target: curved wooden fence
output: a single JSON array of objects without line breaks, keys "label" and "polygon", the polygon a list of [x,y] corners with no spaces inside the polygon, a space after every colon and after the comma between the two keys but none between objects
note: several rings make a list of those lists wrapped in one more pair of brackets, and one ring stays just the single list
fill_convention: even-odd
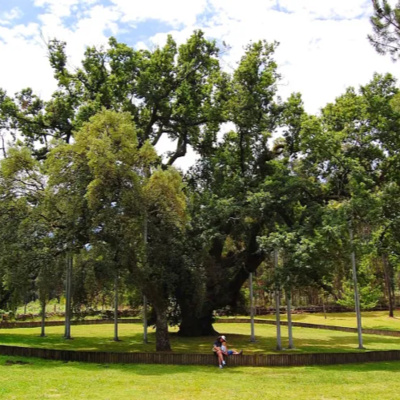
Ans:
[{"label": "curved wooden fence", "polygon": [[[299,327],[315,329],[321,329],[357,333],[357,328],[346,327],[327,325],[314,324],[298,322],[292,322],[293,327]],[[42,326],[40,321],[36,321],[34,322],[0,322],[0,329],[27,328],[33,328]],[[400,331],[383,330],[373,329],[364,329],[361,331],[365,334],[381,335],[385,336],[400,337]],[[114,324],[114,320],[81,320],[71,321],[71,325],[86,325],[109,324]],[[250,323],[250,319],[242,318],[232,318],[228,319],[216,319],[215,323]],[[118,324],[140,323],[143,321],[139,318],[118,319]],[[255,319],[255,323],[259,324],[276,325],[276,321],[272,320],[259,319]],[[66,323],[63,321],[46,321],[45,326],[62,326]],[[286,326],[289,324],[285,321],[281,321],[281,326]]]},{"label": "curved wooden fence", "polygon": [[[292,326],[297,327],[309,328],[316,329],[322,329],[340,331],[346,332],[357,333],[357,328],[346,327],[326,325],[312,324],[308,323],[296,322],[292,322]],[[373,329],[362,329],[362,333],[367,334],[380,335],[387,336],[400,337],[400,331],[383,330]],[[250,323],[250,319],[240,318],[232,318],[230,319],[219,319],[215,322],[222,323]],[[255,323],[259,324],[276,325],[276,321],[272,320],[255,319]],[[285,321],[281,321],[281,326],[286,326],[289,324]]]},{"label": "curved wooden fence", "polygon": [[[217,365],[217,360],[214,354],[151,353],[131,353],[61,350],[25,347],[0,345],[0,355],[12,356],[35,357],[52,360],[72,361],[102,363],[132,363],[155,364],[198,365]],[[388,351],[363,351],[339,353],[271,354],[263,354],[232,356],[228,357],[228,366],[294,366],[339,364],[390,361],[400,360],[400,350],[390,350]],[[351,332],[357,333],[357,329],[353,328],[295,322],[293,326]],[[18,323],[0,323],[0,329],[26,327],[40,327],[41,322],[22,322]],[[400,337],[400,331],[364,329],[363,333]],[[113,324],[113,320],[85,320],[72,322],[75,325]],[[217,319],[217,323],[250,323],[249,319]],[[47,321],[45,326],[62,326],[65,321]],[[120,319],[118,323],[140,323],[141,319]],[[256,323],[261,324],[276,325],[276,321],[256,319]],[[287,322],[282,322],[282,325],[287,325]]]},{"label": "curved wooden fence", "polygon": [[[42,327],[40,321],[32,321],[30,322],[0,322],[0,329],[28,328]],[[71,325],[86,325],[109,324],[114,324],[114,321],[109,319],[105,320],[77,320],[71,321]],[[118,319],[118,324],[139,323],[143,321],[138,318],[128,318],[126,319]],[[65,326],[65,321],[61,320],[59,321],[46,321],[45,324],[46,327],[53,326]]]},{"label": "curved wooden fence", "polygon": [[[44,359],[54,360],[108,364],[116,363],[127,364],[131,363],[140,364],[163,364],[186,365],[217,365],[217,358],[212,354],[192,354],[170,353],[128,353],[106,352],[60,350],[11,346],[0,345],[0,354],[7,356],[30,357],[36,357]],[[228,366],[253,366],[257,367],[266,366],[291,366],[324,365],[358,363],[386,361],[395,361],[400,360],[400,350],[394,350],[390,351],[372,351],[352,353],[333,353],[299,354],[274,354],[262,355],[264,354],[232,356],[228,357],[227,362]]]}]

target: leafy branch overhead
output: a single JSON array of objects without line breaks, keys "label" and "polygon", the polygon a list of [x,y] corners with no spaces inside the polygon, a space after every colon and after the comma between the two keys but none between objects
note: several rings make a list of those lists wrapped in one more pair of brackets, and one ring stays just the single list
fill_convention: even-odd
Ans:
[{"label": "leafy branch overhead", "polygon": [[89,119],[103,108],[129,113],[137,129],[137,139],[141,148],[148,140],[154,147],[164,135],[174,142],[176,147],[165,164],[171,165],[180,157],[185,155],[190,145],[201,154],[207,151],[216,138],[220,123],[226,121],[227,117],[226,105],[227,101],[226,93],[229,83],[229,77],[221,71],[218,58],[218,50],[214,42],[207,41],[199,30],[184,44],[178,47],[173,39],[169,37],[164,47],[155,49],[153,52],[133,49],[111,37],[107,49],[91,47],[87,49],[80,68],[69,67],[66,51],[66,43],[54,39],[48,43],[49,58],[58,87],[49,101],[40,100],[30,89],[23,90],[12,99],[3,93],[1,103],[2,113],[12,126],[22,133],[25,142],[40,159],[45,156],[50,147],[50,139],[55,138],[70,143],[73,136]]}]

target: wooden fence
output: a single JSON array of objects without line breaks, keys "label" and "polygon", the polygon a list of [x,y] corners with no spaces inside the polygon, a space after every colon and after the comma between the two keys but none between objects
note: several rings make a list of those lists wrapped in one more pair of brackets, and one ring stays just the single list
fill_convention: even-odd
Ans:
[{"label": "wooden fence", "polygon": [[[36,357],[44,359],[105,364],[113,364],[118,363],[127,364],[131,363],[140,364],[163,364],[186,365],[217,365],[217,358],[212,354],[192,354],[170,353],[127,353],[61,350],[7,346],[0,345],[0,354],[6,356],[29,357]],[[258,367],[273,366],[280,366],[284,367],[291,366],[322,365],[357,363],[388,361],[395,361],[400,360],[400,350],[392,350],[390,351],[374,351],[346,353],[285,354],[271,354],[241,355],[228,357],[227,362],[228,366],[254,366]]]},{"label": "wooden fence", "polygon": [[[321,329],[357,333],[357,328],[325,325],[296,322],[292,322],[293,327],[299,327],[317,329]],[[27,328],[32,328],[41,327],[41,321],[36,321],[34,322],[0,322],[0,329]],[[383,330],[373,329],[364,329],[361,331],[365,334],[381,335],[385,336],[400,337],[400,331]],[[81,320],[71,321],[71,325],[85,325],[108,324],[113,324],[115,321],[107,319],[108,320]],[[215,323],[250,323],[250,319],[240,318],[232,318],[228,319],[217,319]],[[127,319],[119,319],[118,324],[141,323],[142,320],[138,318],[131,318]],[[255,319],[255,323],[259,324],[276,325],[276,321],[272,320]],[[62,326],[66,323],[63,321],[46,321],[45,326]],[[281,326],[287,326],[287,321],[281,321]]]},{"label": "wooden fence", "polygon": [[[0,354],[8,356],[33,357],[54,360],[102,363],[127,363],[160,364],[191,365],[217,365],[217,360],[214,354],[203,354],[159,353],[130,353],[60,350],[0,345]],[[391,350],[389,351],[363,351],[340,353],[286,354],[263,354],[232,356],[228,358],[228,366],[293,366],[338,364],[357,363],[400,360],[400,350]],[[358,329],[354,328],[320,325],[294,322],[293,326],[341,331],[356,333]],[[22,322],[18,323],[0,323],[0,329],[24,327],[40,327],[41,322]],[[364,329],[363,333],[400,337],[400,331]],[[74,325],[112,324],[113,320],[84,320],[82,321],[72,321]],[[250,323],[250,319],[236,318],[234,319],[217,319],[217,323]],[[62,326],[65,321],[47,321],[45,326]],[[141,319],[120,319],[118,323],[140,323]],[[256,323],[261,324],[276,325],[276,321],[256,319]],[[282,322],[282,325],[287,325],[287,322]]]},{"label": "wooden fence", "polygon": [[[299,327],[317,329],[322,329],[339,331],[357,333],[357,328],[325,325],[296,322],[292,322],[293,327]],[[0,329],[27,328],[33,328],[42,326],[40,321],[36,321],[34,322],[0,322]],[[383,330],[373,329],[364,329],[361,331],[365,334],[381,335],[385,336],[400,337],[400,331]],[[113,324],[115,321],[107,319],[108,320],[81,320],[71,321],[71,325],[85,325],[108,324]],[[250,319],[240,318],[232,318],[228,319],[217,319],[215,323],[250,323]],[[125,319],[119,319],[118,324],[140,323],[143,321],[138,318],[129,318]],[[255,319],[255,323],[259,324],[276,325],[276,321],[272,320]],[[62,326],[66,323],[63,321],[46,321],[45,326]],[[287,321],[281,321],[281,326],[287,326]]]},{"label": "wooden fence", "polygon": [[[0,322],[0,329],[28,328],[32,328],[41,327],[41,321],[33,321],[31,322]],[[113,320],[108,319],[106,320],[77,320],[71,321],[71,325],[86,325],[109,324],[114,324]],[[143,321],[138,318],[130,318],[128,319],[118,319],[118,324],[139,323]],[[53,326],[61,326],[65,325],[65,321],[61,320],[62,321],[46,321],[45,324],[46,327]]]},{"label": "wooden fence", "polygon": [[[325,325],[305,323],[299,322],[292,322],[292,326],[297,327],[309,328],[316,329],[322,329],[340,331],[346,332],[357,333],[357,328],[346,327]],[[367,334],[380,335],[387,336],[400,337],[400,331],[383,330],[373,329],[362,329],[362,333]],[[231,318],[229,319],[219,319],[215,322],[222,323],[250,323],[250,319],[240,318]],[[276,321],[272,320],[255,319],[255,323],[259,324],[276,325]],[[285,321],[281,321],[281,326],[286,326],[289,324]]]}]

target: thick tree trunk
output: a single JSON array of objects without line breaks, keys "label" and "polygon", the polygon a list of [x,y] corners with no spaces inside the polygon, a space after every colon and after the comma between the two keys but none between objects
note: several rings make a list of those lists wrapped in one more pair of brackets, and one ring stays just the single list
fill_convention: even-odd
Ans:
[{"label": "thick tree trunk", "polygon": [[[260,264],[265,260],[265,254],[259,248],[257,238],[259,236],[261,227],[257,225],[253,227],[251,235],[247,243],[246,250],[240,253],[236,254],[223,255],[224,245],[224,241],[219,237],[215,239],[209,252],[209,257],[204,266],[205,270],[205,295],[198,298],[191,297],[187,290],[181,293],[177,293],[177,298],[181,311],[181,322],[179,334],[183,336],[214,336],[218,334],[212,326],[213,320],[213,311],[228,305],[234,307],[240,297],[240,292],[243,285],[248,279],[250,272],[255,272]],[[194,288],[192,292],[197,292]],[[183,283],[187,284],[188,280]]]},{"label": "thick tree trunk", "polygon": [[179,334],[181,336],[191,337],[204,336],[217,336],[218,332],[214,329],[213,324],[213,312],[208,310],[203,313],[199,316],[194,314],[193,310],[182,310],[182,321],[180,325]]},{"label": "thick tree trunk", "polygon": [[389,317],[394,317],[394,305],[392,289],[392,281],[391,277],[390,268],[387,256],[385,253],[383,256],[382,254],[383,267],[385,279],[385,284],[387,292],[389,309]]},{"label": "thick tree trunk", "polygon": [[[181,321],[179,333],[182,336],[214,336],[219,334],[213,327],[213,311],[226,306],[235,306],[240,296],[240,291],[244,283],[249,277],[249,271],[254,271],[260,262],[255,265],[246,264],[246,268],[239,267],[236,275],[228,281],[222,273],[220,278],[213,275],[207,278],[206,302],[202,299],[197,300],[184,295],[178,296],[178,300],[181,310]],[[233,266],[227,263],[226,265],[215,266],[214,268],[222,271],[226,268]],[[203,303],[199,308],[199,302]]]},{"label": "thick tree trunk", "polygon": [[0,309],[8,309],[7,304],[11,296],[11,292],[9,291],[7,291],[1,295],[0,293],[0,299]]},{"label": "thick tree trunk", "polygon": [[163,307],[162,309],[155,307],[156,315],[156,351],[171,351],[171,348],[169,340],[168,327],[168,323],[166,310]]}]

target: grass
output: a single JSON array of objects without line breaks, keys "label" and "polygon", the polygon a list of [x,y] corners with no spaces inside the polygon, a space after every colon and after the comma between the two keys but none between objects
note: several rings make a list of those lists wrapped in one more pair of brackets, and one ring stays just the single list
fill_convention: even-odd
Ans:
[{"label": "grass", "polygon": [[[127,352],[155,351],[155,333],[151,329],[149,333],[149,344],[143,344],[142,324],[119,324],[119,330],[120,342],[113,342],[113,324],[102,324],[100,325],[84,325],[72,326],[72,332],[73,340],[66,340],[62,337],[64,328],[61,326],[45,328],[47,337],[43,338],[39,337],[40,328],[28,328],[6,329],[0,330],[0,344],[58,349]],[[296,348],[295,352],[341,352],[354,351],[357,346],[357,334],[353,333],[295,327],[293,330]],[[233,324],[215,324],[216,329],[227,336],[230,348],[244,349],[245,354],[258,354],[273,353],[276,346],[276,327],[268,325],[256,325],[255,330],[257,343],[249,343],[250,329],[249,324]],[[210,353],[214,337],[183,338],[176,335],[176,329],[171,329],[171,344],[173,351],[181,353]],[[363,335],[364,343],[367,350],[379,350],[400,349],[400,342],[399,338],[373,335]],[[287,347],[287,329],[282,326],[283,345]]]},{"label": "grass", "polygon": [[[26,314],[40,314],[41,310],[41,306],[39,300],[34,301],[30,302],[25,306],[21,306],[17,308],[17,314],[24,314],[26,309]],[[65,310],[65,299],[63,299],[61,303],[56,300],[57,299],[51,299],[46,305],[46,311],[47,313],[58,312],[64,312]]]},{"label": "grass", "polygon": [[[324,325],[331,325],[356,328],[356,317],[354,312],[347,312],[343,313],[326,313],[326,320],[323,313],[309,314],[293,314],[292,319],[295,322],[300,322]],[[390,318],[388,315],[388,311],[368,311],[362,312],[362,328],[390,330],[400,330],[400,310],[396,310],[394,314],[394,318]],[[275,319],[275,315],[267,315],[265,316],[257,316],[256,319]],[[281,314],[281,318],[284,322],[287,320],[286,315]]]},{"label": "grass", "polygon": [[[398,398],[400,387],[400,362],[392,362],[330,366],[317,366],[282,368],[256,368],[242,367],[219,369],[214,366],[112,365],[50,361],[30,358],[0,356],[0,396],[1,400],[46,399],[133,399],[181,400],[216,399],[220,400],[289,399],[307,400],[312,399],[346,399],[381,400]],[[57,349],[113,351],[154,351],[155,333],[150,329],[149,336],[150,344],[142,344],[142,324],[120,324],[119,329],[121,342],[113,342],[113,324],[72,326],[73,341],[62,339],[63,327],[46,327],[47,337],[39,338],[39,328],[0,329],[0,344],[53,348]],[[357,335],[351,333],[302,328],[293,328],[297,352],[314,352],[355,351],[357,344]],[[276,344],[275,339],[276,327],[267,325],[256,325],[256,343],[249,343],[250,324],[233,324],[214,324],[217,330],[227,335],[230,347],[243,348],[246,353],[273,353]],[[171,344],[175,352],[210,352],[214,338],[207,337],[193,338],[180,338],[174,328],[171,332]],[[368,350],[400,349],[400,341],[396,338],[364,334],[364,344]],[[304,322],[318,323],[319,315],[311,315],[312,319]],[[288,345],[285,337],[287,330],[283,327],[283,344]],[[374,315],[375,323],[382,319],[382,315]],[[338,318],[331,316],[332,322]],[[340,314],[339,318],[348,318]]]},{"label": "grass", "polygon": [[79,363],[68,363],[0,356],[0,399],[5,400],[71,399],[98,400],[137,399],[146,400],[154,399],[163,400],[238,399],[243,400],[266,399],[282,400],[293,399],[301,400],[318,399],[330,400],[334,399],[357,400],[390,400],[398,398],[400,390],[400,362],[327,366],[276,368],[249,368],[239,367],[220,370],[214,366],[113,365],[103,365]]}]

